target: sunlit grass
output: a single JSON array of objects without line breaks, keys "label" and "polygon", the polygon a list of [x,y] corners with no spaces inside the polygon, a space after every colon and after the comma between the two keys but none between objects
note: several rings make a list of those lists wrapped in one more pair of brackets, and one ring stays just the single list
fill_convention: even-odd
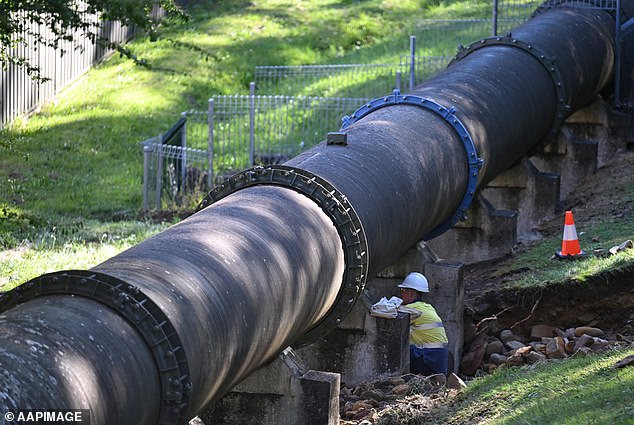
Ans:
[{"label": "sunlit grass", "polygon": [[427,409],[421,409],[418,413],[415,405],[404,408],[398,405],[383,412],[375,425],[411,425],[434,424],[438,425],[479,424],[499,425],[504,424],[568,424],[572,425],[609,424],[634,424],[634,406],[631,401],[634,397],[634,367],[614,368],[617,362],[634,354],[634,347],[620,347],[601,354],[596,353],[588,356],[577,356],[564,360],[550,360],[523,367],[504,367],[496,369],[494,373],[468,381],[467,388],[454,397],[449,397],[430,413]]},{"label": "sunlit grass", "polygon": [[634,348],[611,351],[601,355],[581,356],[566,360],[551,361],[520,368],[509,367],[499,369],[491,375],[473,380],[455,402],[437,415],[439,423],[449,424],[470,423],[505,424],[545,423],[570,424],[634,424],[634,367],[614,368],[616,362],[634,353]]},{"label": "sunlit grass", "polygon": [[[454,54],[457,45],[490,34],[486,23],[474,34],[470,28],[443,30],[440,36],[432,36],[428,19],[490,17],[491,2],[451,2],[406,0],[320,1],[261,0],[248,2],[218,2],[209,0],[198,2],[188,23],[164,25],[160,39],[154,42],[140,36],[128,44],[137,56],[147,58],[152,67],[147,70],[115,56],[98,66],[30,118],[18,120],[0,133],[0,292],[44,273],[64,269],[88,269],[166,228],[170,223],[155,224],[140,219],[142,158],[139,142],[168,130],[183,110],[205,110],[207,98],[217,94],[246,94],[256,65],[290,65],[340,63],[398,63],[408,52],[410,33],[417,36],[420,49],[426,55]],[[607,355],[540,364],[522,369],[499,369],[495,374],[472,381],[466,392],[444,411],[433,415],[437,423],[489,423],[493,424],[554,423],[634,423],[634,368],[612,369],[613,362],[634,352],[634,348]],[[589,256],[576,262],[551,259],[562,241],[557,237],[545,240],[520,253],[512,267],[529,269],[512,282],[513,287],[538,287],[568,281],[587,281],[598,274],[625,270],[634,264],[634,250],[600,258],[593,253],[634,238],[634,222],[626,219],[578,225],[582,246]],[[312,94],[333,95],[324,81],[307,88]],[[348,93],[352,93],[362,81],[354,81]],[[513,270],[499,270],[500,275]]]},{"label": "sunlit grass", "polygon": [[[531,244],[513,256],[513,261],[492,271],[492,277],[514,276],[504,281],[504,287],[512,289],[523,288],[539,288],[553,284],[587,282],[599,276],[609,278],[610,274],[626,273],[630,270],[634,270],[634,249],[627,249],[611,254],[610,249],[618,246],[629,240],[634,241],[634,217],[630,214],[606,214],[605,216],[595,217],[587,221],[577,220],[576,227],[579,243],[584,254],[576,259],[558,259],[554,254],[562,248],[562,234],[544,238]],[[630,181],[615,189],[620,194],[611,200],[610,207],[611,211],[627,211],[634,202],[634,182]],[[564,223],[562,218],[562,233]]]},{"label": "sunlit grass", "polygon": [[96,265],[168,227],[170,223],[155,224],[143,221],[105,222],[89,220],[61,218],[56,224],[41,224],[37,226],[31,226],[27,223],[20,229],[15,229],[13,235],[20,241],[13,244],[13,248],[0,251],[0,291],[6,291],[21,283],[44,273],[65,269],[88,269]]}]

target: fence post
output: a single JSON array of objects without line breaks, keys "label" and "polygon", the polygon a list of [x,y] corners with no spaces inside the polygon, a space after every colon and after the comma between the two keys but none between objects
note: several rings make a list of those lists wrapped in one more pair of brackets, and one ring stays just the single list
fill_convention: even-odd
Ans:
[{"label": "fence post", "polygon": [[149,145],[144,145],[143,148],[143,207],[142,205],[143,211],[148,211],[148,206],[149,176],[149,157],[152,149]]},{"label": "fence post", "polygon": [[498,13],[499,0],[493,0],[492,19],[492,36],[497,36]]},{"label": "fence post", "polygon": [[213,163],[214,141],[214,99],[210,98],[208,101],[208,138],[207,155],[208,159],[207,182],[207,189],[211,191],[213,184]]},{"label": "fence post", "polygon": [[395,80],[395,89],[400,91],[401,89],[402,74],[401,71],[396,71]]},{"label": "fence post", "polygon": [[250,131],[249,138],[250,143],[249,154],[249,161],[251,166],[254,165],[255,149],[255,102],[255,82],[251,82],[249,85],[250,95],[250,107],[249,111],[250,115],[250,123],[249,127]]},{"label": "fence post", "polygon": [[[163,175],[163,154],[162,149],[163,145],[158,143],[157,148],[157,155],[158,153],[157,162],[156,187],[156,209],[159,210],[161,209],[161,200]],[[161,137],[159,134],[158,140],[161,141]]]},{"label": "fence post", "polygon": [[416,51],[415,53],[416,46],[416,36],[410,35],[410,69],[409,88],[409,92],[413,91],[415,84],[416,58]]},{"label": "fence post", "polygon": [[187,120],[187,113],[182,111],[181,116],[186,119],[180,132],[180,140],[182,149],[181,156],[181,168],[180,177],[181,181],[179,187],[182,196],[186,191],[186,179],[187,175],[186,171],[187,165],[187,153],[186,149],[187,145]]}]

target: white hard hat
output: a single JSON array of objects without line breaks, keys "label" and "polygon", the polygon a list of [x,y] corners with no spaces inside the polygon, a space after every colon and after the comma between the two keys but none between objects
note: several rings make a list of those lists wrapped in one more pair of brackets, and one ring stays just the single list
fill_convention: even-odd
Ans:
[{"label": "white hard hat", "polygon": [[429,292],[428,282],[425,276],[420,273],[416,272],[411,272],[398,287],[402,288],[406,288],[413,289],[420,292]]}]

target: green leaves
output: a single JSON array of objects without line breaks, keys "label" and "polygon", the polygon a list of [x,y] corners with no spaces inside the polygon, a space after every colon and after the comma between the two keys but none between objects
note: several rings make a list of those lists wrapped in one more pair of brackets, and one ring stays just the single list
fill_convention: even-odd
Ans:
[{"label": "green leaves", "polygon": [[188,20],[188,15],[171,0],[143,0],[139,1],[123,0],[87,0],[83,3],[72,0],[43,0],[27,1],[0,1],[0,60],[5,71],[10,64],[24,68],[33,81],[44,82],[50,79],[41,74],[39,66],[33,63],[25,52],[44,47],[55,48],[62,56],[68,48],[80,48],[79,40],[88,39],[94,44],[116,50],[140,65],[147,65],[145,61],[136,57],[128,50],[121,46],[121,42],[109,40],[107,31],[103,31],[105,21],[119,21],[124,25],[133,26],[136,30],[147,34],[153,39],[159,38],[159,28],[158,24],[160,19],[169,19]]}]

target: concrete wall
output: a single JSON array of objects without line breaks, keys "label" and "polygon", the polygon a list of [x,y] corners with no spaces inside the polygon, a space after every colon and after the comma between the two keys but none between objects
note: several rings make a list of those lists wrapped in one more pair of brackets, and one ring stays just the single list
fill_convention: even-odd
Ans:
[{"label": "concrete wall", "polygon": [[289,348],[282,352],[278,358],[263,368],[258,369],[202,414],[194,423],[212,425],[268,425],[291,424],[322,425],[337,425],[339,421],[339,396],[340,380],[338,374],[317,371],[308,369],[294,351]]}]

